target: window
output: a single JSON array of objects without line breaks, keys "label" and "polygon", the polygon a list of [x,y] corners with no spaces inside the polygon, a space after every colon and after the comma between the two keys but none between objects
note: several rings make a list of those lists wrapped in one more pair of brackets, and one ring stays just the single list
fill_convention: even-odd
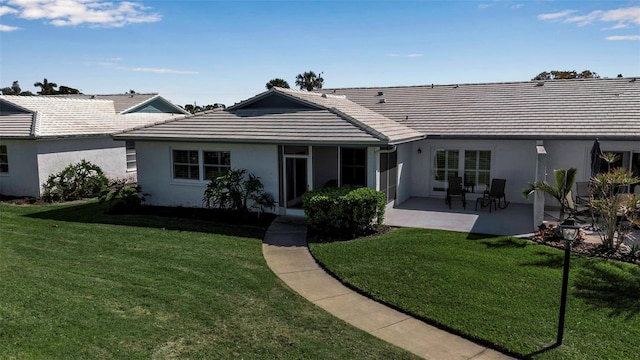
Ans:
[{"label": "window", "polygon": [[341,148],[342,178],[342,186],[367,186],[366,161],[366,148]]},{"label": "window", "polygon": [[136,169],[136,155],[135,142],[133,141],[126,141],[126,159],[127,171],[135,171]]},{"label": "window", "polygon": [[231,168],[230,163],[230,153],[227,151],[204,151],[203,156],[204,177],[206,180],[213,179],[226,173]]},{"label": "window", "polygon": [[490,177],[491,151],[466,150],[465,153],[464,176],[464,185],[467,191],[474,192],[480,192],[489,189]]},{"label": "window", "polygon": [[0,145],[0,173],[8,173],[9,169],[8,161],[8,157],[7,146],[5,145]]},{"label": "window", "polygon": [[195,150],[173,150],[173,177],[176,179],[187,179],[198,180],[200,179],[199,172],[199,151]]},{"label": "window", "polygon": [[452,177],[462,177],[463,184],[466,191],[472,193],[481,193],[489,189],[491,178],[491,150],[471,150],[461,149],[449,150],[439,149],[434,152],[433,179],[432,191],[438,191],[445,192],[448,186],[448,179]]},{"label": "window", "polygon": [[447,186],[448,180],[451,177],[458,177],[459,173],[458,169],[459,165],[459,150],[436,150],[434,163],[435,163],[434,169],[435,181],[433,185],[433,191],[445,191]]}]

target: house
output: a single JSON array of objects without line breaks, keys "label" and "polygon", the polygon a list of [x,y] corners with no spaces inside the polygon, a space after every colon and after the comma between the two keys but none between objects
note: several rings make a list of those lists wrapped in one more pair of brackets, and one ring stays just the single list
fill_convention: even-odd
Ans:
[{"label": "house", "polygon": [[138,182],[146,193],[150,193],[149,203],[159,205],[202,206],[202,195],[209,178],[228,168],[244,168],[261,177],[267,191],[273,195],[278,203],[277,214],[302,214],[300,196],[304,191],[330,185],[368,186],[385,192],[388,200],[399,204],[412,197],[444,197],[449,176],[463,176],[468,198],[481,197],[493,178],[507,178],[506,195],[510,202],[535,203],[535,223],[541,222],[544,198],[523,199],[521,192],[530,181],[543,180],[552,169],[574,167],[579,169],[579,181],[590,177],[590,149],[595,139],[599,139],[603,150],[620,153],[622,165],[638,171],[640,160],[640,82],[630,78],[586,79],[500,83],[333,89],[311,92],[274,88],[222,111],[183,117],[117,134],[113,137],[120,141],[135,141],[139,159]]},{"label": "house", "polygon": [[109,178],[136,180],[136,157],[134,144],[121,141],[113,141],[110,134],[130,128],[154,123],[188,113],[157,94],[128,94],[122,95],[19,96],[0,96],[0,194],[7,195],[40,197],[43,185],[50,174],[57,173],[70,164],[84,159],[100,166]]}]

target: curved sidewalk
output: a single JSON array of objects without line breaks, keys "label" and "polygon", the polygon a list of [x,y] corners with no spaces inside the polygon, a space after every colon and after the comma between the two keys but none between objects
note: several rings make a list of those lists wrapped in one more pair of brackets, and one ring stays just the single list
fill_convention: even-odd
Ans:
[{"label": "curved sidewalk", "polygon": [[347,288],[323,270],[315,261],[307,248],[306,235],[306,225],[303,218],[281,216],[274,221],[266,232],[263,242],[263,254],[270,269],[291,288],[316,305],[348,323],[390,343],[427,359],[472,359],[476,360],[501,359],[512,359],[503,354],[432,326],[378,303]]}]

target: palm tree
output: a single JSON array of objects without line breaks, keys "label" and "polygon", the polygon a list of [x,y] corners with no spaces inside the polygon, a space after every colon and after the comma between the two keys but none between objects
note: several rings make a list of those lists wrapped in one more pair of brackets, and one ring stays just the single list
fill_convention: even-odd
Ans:
[{"label": "palm tree", "polygon": [[543,181],[540,181],[530,184],[529,187],[523,190],[522,195],[526,198],[536,191],[541,191],[555,198],[560,203],[560,209],[559,222],[563,221],[566,210],[569,205],[567,200],[567,196],[571,190],[575,182],[577,172],[577,168],[571,168],[567,170],[563,169],[555,169],[554,171],[555,187]]},{"label": "palm tree", "polygon": [[297,75],[295,84],[300,87],[301,90],[306,89],[307,91],[311,91],[314,89],[321,89],[323,85],[324,80],[322,77],[322,72],[317,76],[313,71],[309,71]]},{"label": "palm tree", "polygon": [[288,82],[280,78],[275,78],[266,83],[266,87],[267,89],[271,89],[273,87],[288,88],[286,89],[290,88]]},{"label": "palm tree", "polygon": [[43,95],[54,95],[58,93],[55,89],[58,85],[55,83],[50,83],[45,77],[43,82],[38,82],[34,83],[35,88],[36,87],[40,87],[41,89],[42,90],[38,92],[38,94]]}]

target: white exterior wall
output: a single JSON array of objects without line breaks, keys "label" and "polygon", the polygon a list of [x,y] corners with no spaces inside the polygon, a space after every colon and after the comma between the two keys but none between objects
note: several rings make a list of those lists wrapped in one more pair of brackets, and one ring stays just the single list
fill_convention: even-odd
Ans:
[{"label": "white exterior wall", "polygon": [[8,173],[0,173],[0,194],[15,196],[27,196],[36,197],[40,196],[40,184],[38,175],[38,171],[36,151],[36,142],[33,140],[2,140],[0,144],[7,146],[8,163],[9,169]]},{"label": "white exterior wall", "polygon": [[[465,156],[463,150],[491,150],[491,178],[503,178],[507,180],[505,192],[508,201],[516,203],[532,203],[532,199],[524,199],[521,194],[522,190],[527,187],[528,183],[535,181],[536,169],[536,142],[532,140],[460,140],[428,139],[412,143],[410,153],[412,157],[411,164],[411,196],[418,197],[444,197],[444,193],[432,191],[432,173],[435,149],[461,150],[461,157]],[[404,198],[406,193],[402,189]]]},{"label": "white exterior wall", "polygon": [[45,183],[49,175],[59,172],[71,164],[78,163],[83,159],[99,166],[108,178],[113,179],[122,179],[127,178],[131,179],[132,174],[126,172],[126,156],[124,142],[120,141],[115,141],[110,137],[100,137],[98,138],[84,138],[41,140],[36,141],[36,147],[38,155],[39,183],[41,185]]},{"label": "white exterior wall", "polygon": [[[249,144],[157,142],[136,141],[138,182],[143,192],[148,194],[145,204],[163,206],[203,207],[203,195],[209,181],[173,179],[172,170],[172,150],[229,151],[231,158],[231,167],[235,169],[244,169],[260,177],[264,187],[264,191],[273,195],[277,202],[278,196],[278,154],[276,145],[253,145]],[[278,206],[274,212],[279,213]]]},{"label": "white exterior wall", "polygon": [[397,148],[397,187],[395,204],[399,204],[409,199],[412,195],[412,169],[411,165],[413,156],[415,156],[413,143],[398,145]]},{"label": "white exterior wall", "polygon": [[[578,169],[576,181],[588,181],[591,175],[591,167],[590,152],[595,139],[588,141],[580,141],[544,140],[544,146],[548,154],[547,171],[547,182],[553,183],[553,169],[566,169],[574,167]],[[600,142],[600,147],[603,152],[623,152],[640,153],[640,142],[632,141],[610,141],[604,140]]]}]

